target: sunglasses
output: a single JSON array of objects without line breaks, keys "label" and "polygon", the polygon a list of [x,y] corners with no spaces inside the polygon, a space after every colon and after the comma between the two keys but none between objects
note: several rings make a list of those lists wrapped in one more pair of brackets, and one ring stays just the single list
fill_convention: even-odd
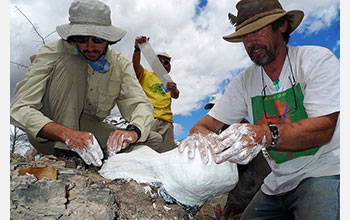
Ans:
[{"label": "sunglasses", "polygon": [[166,65],[171,65],[169,61],[165,60],[159,59],[161,63],[165,64]]},{"label": "sunglasses", "polygon": [[84,36],[74,36],[73,39],[75,42],[80,43],[87,43],[90,37],[91,39],[94,43],[99,44],[106,42],[106,40],[101,38],[96,37]]}]

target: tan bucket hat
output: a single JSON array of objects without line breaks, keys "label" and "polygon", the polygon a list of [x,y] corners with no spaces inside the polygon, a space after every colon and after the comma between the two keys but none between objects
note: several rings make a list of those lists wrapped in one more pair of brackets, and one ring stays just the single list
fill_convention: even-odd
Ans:
[{"label": "tan bucket hat", "polygon": [[57,33],[66,41],[68,37],[77,35],[88,36],[92,36],[101,38],[106,40],[110,42],[116,42],[121,40],[127,32],[123,30],[112,25],[111,20],[111,12],[109,6],[97,0],[74,0],[71,5],[69,9],[69,19],[70,23],[62,25],[56,27]]},{"label": "tan bucket hat", "polygon": [[165,52],[161,52],[157,54],[157,56],[161,56],[166,57],[170,59],[172,58]]},{"label": "tan bucket hat", "polygon": [[229,15],[231,23],[236,27],[236,31],[233,33],[223,37],[224,40],[231,42],[241,42],[244,35],[251,33],[260,29],[286,15],[289,16],[289,20],[291,27],[291,33],[295,30],[301,22],[304,16],[303,12],[299,10],[294,10],[286,12],[282,7],[278,0],[240,0],[236,5],[238,12],[237,16]]}]

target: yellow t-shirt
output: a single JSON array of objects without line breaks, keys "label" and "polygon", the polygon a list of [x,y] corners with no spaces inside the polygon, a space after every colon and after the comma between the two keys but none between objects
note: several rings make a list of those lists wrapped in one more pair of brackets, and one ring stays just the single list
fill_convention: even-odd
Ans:
[{"label": "yellow t-shirt", "polygon": [[172,120],[173,115],[171,111],[171,92],[167,90],[166,89],[154,72],[150,72],[144,68],[142,73],[139,79],[139,81],[144,91],[153,104],[154,110],[153,114],[155,119],[156,118],[161,119],[173,123],[173,118]]}]

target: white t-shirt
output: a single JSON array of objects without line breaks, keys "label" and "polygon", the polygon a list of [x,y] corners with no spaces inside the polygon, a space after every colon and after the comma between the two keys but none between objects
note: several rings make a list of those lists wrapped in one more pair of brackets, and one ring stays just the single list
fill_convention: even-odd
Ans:
[{"label": "white t-shirt", "polygon": [[[254,97],[262,96],[263,84],[262,76],[264,79],[265,91],[267,96],[278,93],[281,94],[292,87],[289,78],[292,74],[290,66],[291,63],[293,73],[297,83],[299,83],[303,94],[303,104],[308,118],[323,116],[340,111],[340,73],[339,60],[326,48],[314,46],[308,46],[294,47],[288,46],[288,51],[290,63],[287,56],[279,78],[279,88],[277,92],[273,82],[262,69],[260,66],[254,64],[232,79],[223,96],[208,114],[212,117],[226,124],[238,123],[243,118],[247,116],[254,122],[254,110],[252,104]],[[335,131],[331,140],[328,144],[322,145],[314,155],[301,156],[278,164],[275,160],[268,160],[272,172],[265,178],[264,183],[261,188],[263,192],[270,195],[274,195],[290,191],[296,187],[304,178],[337,175],[340,173],[340,144],[339,127],[340,123],[338,119]],[[303,108],[299,104],[297,108]]]}]

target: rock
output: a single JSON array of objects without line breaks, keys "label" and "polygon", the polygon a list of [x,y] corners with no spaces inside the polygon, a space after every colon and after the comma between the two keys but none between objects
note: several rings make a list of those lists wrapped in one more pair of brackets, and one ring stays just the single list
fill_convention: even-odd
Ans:
[{"label": "rock", "polygon": [[37,150],[34,148],[30,148],[29,151],[28,149],[24,155],[25,157],[29,159],[34,160],[35,156],[38,154]]},{"label": "rock", "polygon": [[[62,161],[53,156],[44,156],[37,160],[33,160],[33,156],[27,158],[16,154],[11,154],[10,173],[10,215],[11,219],[25,219],[54,220],[59,219],[90,220],[128,219],[189,219],[189,216],[183,211],[181,207],[175,204],[165,204],[159,197],[157,193],[158,188],[152,185],[140,184],[132,180],[128,181],[124,179],[120,179],[111,181],[100,176],[97,172],[97,168],[80,169],[66,168],[65,161]],[[57,172],[57,177],[54,181],[45,177],[40,180],[32,174],[19,175],[18,171],[24,167],[42,168],[47,166],[53,167]]]}]

